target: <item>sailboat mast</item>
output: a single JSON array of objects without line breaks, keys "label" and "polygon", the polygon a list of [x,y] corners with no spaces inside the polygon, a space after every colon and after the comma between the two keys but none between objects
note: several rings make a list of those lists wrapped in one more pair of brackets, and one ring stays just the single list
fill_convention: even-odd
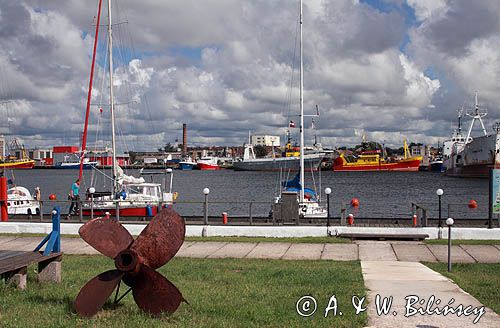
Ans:
[{"label": "sailboat mast", "polygon": [[108,49],[109,63],[109,83],[110,101],[111,123],[112,147],[112,156],[113,178],[113,191],[116,192],[118,191],[117,180],[116,149],[115,132],[115,116],[114,107],[113,84],[113,56],[112,29],[112,19],[111,4],[111,0],[108,0],[108,31],[109,45]]},{"label": "sailboat mast", "polygon": [[303,17],[302,0],[300,2],[300,183],[301,185],[299,201],[304,203],[304,118],[303,95],[303,34],[302,36]]},{"label": "sailboat mast", "polygon": [[81,147],[80,163],[79,174],[79,180],[81,180],[83,175],[83,169],[85,153],[87,140],[88,124],[90,112],[90,106],[92,93],[92,89],[94,70],[98,40],[99,29],[101,12],[102,4],[102,0],[99,0],[97,17],[94,43],[92,59],[91,70],[89,82],[88,96],[87,101],[85,119],[83,135]]}]

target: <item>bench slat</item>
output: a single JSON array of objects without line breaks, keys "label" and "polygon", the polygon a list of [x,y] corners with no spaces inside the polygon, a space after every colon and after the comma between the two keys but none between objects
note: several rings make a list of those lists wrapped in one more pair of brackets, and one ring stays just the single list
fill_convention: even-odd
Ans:
[{"label": "bench slat", "polygon": [[12,257],[17,256],[21,253],[23,253],[24,252],[16,251],[0,251],[0,261],[2,261]]},{"label": "bench slat", "polygon": [[[12,271],[37,263],[45,261],[56,258],[62,255],[62,253],[53,253],[48,256],[44,256],[39,252],[15,252],[18,253],[2,259],[0,259],[0,274],[7,272]],[[0,257],[6,252],[0,251]]]}]

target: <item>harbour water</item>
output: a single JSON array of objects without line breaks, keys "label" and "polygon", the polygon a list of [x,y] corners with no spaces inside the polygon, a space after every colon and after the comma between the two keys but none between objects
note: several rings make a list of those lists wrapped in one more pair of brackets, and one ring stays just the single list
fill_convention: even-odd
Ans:
[{"label": "harbour water", "polygon": [[[329,186],[332,190],[331,198],[331,216],[339,216],[341,204],[347,205],[349,211],[361,218],[411,218],[411,202],[422,204],[429,210],[428,217],[437,217],[438,200],[436,189],[440,188],[444,190],[442,198],[444,218],[447,214],[448,204],[463,204],[451,206],[451,216],[458,218],[471,218],[482,219],[487,218],[488,196],[488,181],[484,179],[464,179],[448,177],[440,173],[422,172],[342,172],[322,171],[320,176],[315,172],[316,185],[321,179],[322,189]],[[210,204],[209,215],[218,217],[224,210],[230,216],[248,216],[250,204],[237,202],[265,202],[252,205],[252,216],[267,216],[275,193],[279,188],[279,172],[238,172],[231,170],[207,171],[173,171],[173,191],[179,192],[175,209],[183,215],[190,216],[203,215],[203,190],[206,186],[210,189],[209,202],[218,202]],[[49,194],[56,194],[58,200],[66,200],[71,185],[77,177],[78,170],[35,170],[18,170],[14,172],[15,183],[32,190],[37,186],[41,187],[43,200],[47,200]],[[97,190],[110,190],[111,186],[110,182],[97,173],[95,184]],[[90,170],[85,170],[81,191],[86,190],[91,184],[92,175]],[[359,199],[360,205],[358,209],[349,208],[348,203],[354,197]],[[466,204],[472,199],[476,200],[479,207],[470,210]],[[145,179],[162,182],[162,175],[154,175]],[[311,173],[306,173],[306,186],[312,186]],[[138,175],[138,171],[130,170],[127,174]],[[321,200],[326,201],[324,193]]]}]

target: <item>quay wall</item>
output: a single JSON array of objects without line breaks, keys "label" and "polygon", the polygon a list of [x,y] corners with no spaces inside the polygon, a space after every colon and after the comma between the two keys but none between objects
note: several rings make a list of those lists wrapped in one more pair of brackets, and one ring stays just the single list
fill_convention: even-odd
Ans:
[{"label": "quay wall", "polygon": [[[282,237],[322,237],[327,236],[327,228],[319,226],[229,226],[211,225],[207,226],[199,225],[186,225],[186,236],[192,237],[213,236],[267,237],[273,238]],[[357,227],[331,226],[329,229],[330,235],[335,236],[341,233],[386,234],[428,234],[430,239],[437,239],[439,235],[439,228],[435,227],[417,228],[409,227]],[[52,230],[52,223],[1,222],[0,225],[0,233],[5,234],[47,234]],[[452,227],[452,239],[500,240],[500,228],[489,229],[484,228]],[[78,235],[78,230],[83,223],[61,223],[61,233],[65,235]],[[137,235],[145,228],[146,224],[124,224],[124,227],[133,235]],[[447,238],[448,228],[441,228],[441,232],[442,238]]]}]

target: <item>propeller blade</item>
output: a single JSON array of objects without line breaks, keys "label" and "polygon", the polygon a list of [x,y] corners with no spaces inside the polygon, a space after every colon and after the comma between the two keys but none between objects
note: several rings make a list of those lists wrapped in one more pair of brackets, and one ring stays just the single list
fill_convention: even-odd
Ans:
[{"label": "propeller blade", "polygon": [[172,209],[164,209],[154,217],[137,238],[130,248],[138,254],[144,264],[153,269],[161,267],[175,255],[183,243],[185,235],[185,224],[183,218]]},{"label": "propeller blade", "polygon": [[138,306],[144,311],[153,315],[159,315],[164,312],[169,313],[174,313],[184,299],[180,291],[169,280],[159,273],[147,266],[142,265],[138,274],[132,278],[132,290],[134,299]]},{"label": "propeller blade", "polygon": [[96,218],[85,223],[79,230],[80,236],[90,245],[102,254],[114,259],[118,254],[120,252],[128,248],[133,243],[133,238],[130,234],[117,220],[106,218]]},{"label": "propeller blade", "polygon": [[91,317],[99,311],[105,303],[123,276],[123,273],[117,270],[110,270],[100,274],[89,281],[83,286],[75,300],[74,304],[74,308],[79,315],[86,317]]}]

